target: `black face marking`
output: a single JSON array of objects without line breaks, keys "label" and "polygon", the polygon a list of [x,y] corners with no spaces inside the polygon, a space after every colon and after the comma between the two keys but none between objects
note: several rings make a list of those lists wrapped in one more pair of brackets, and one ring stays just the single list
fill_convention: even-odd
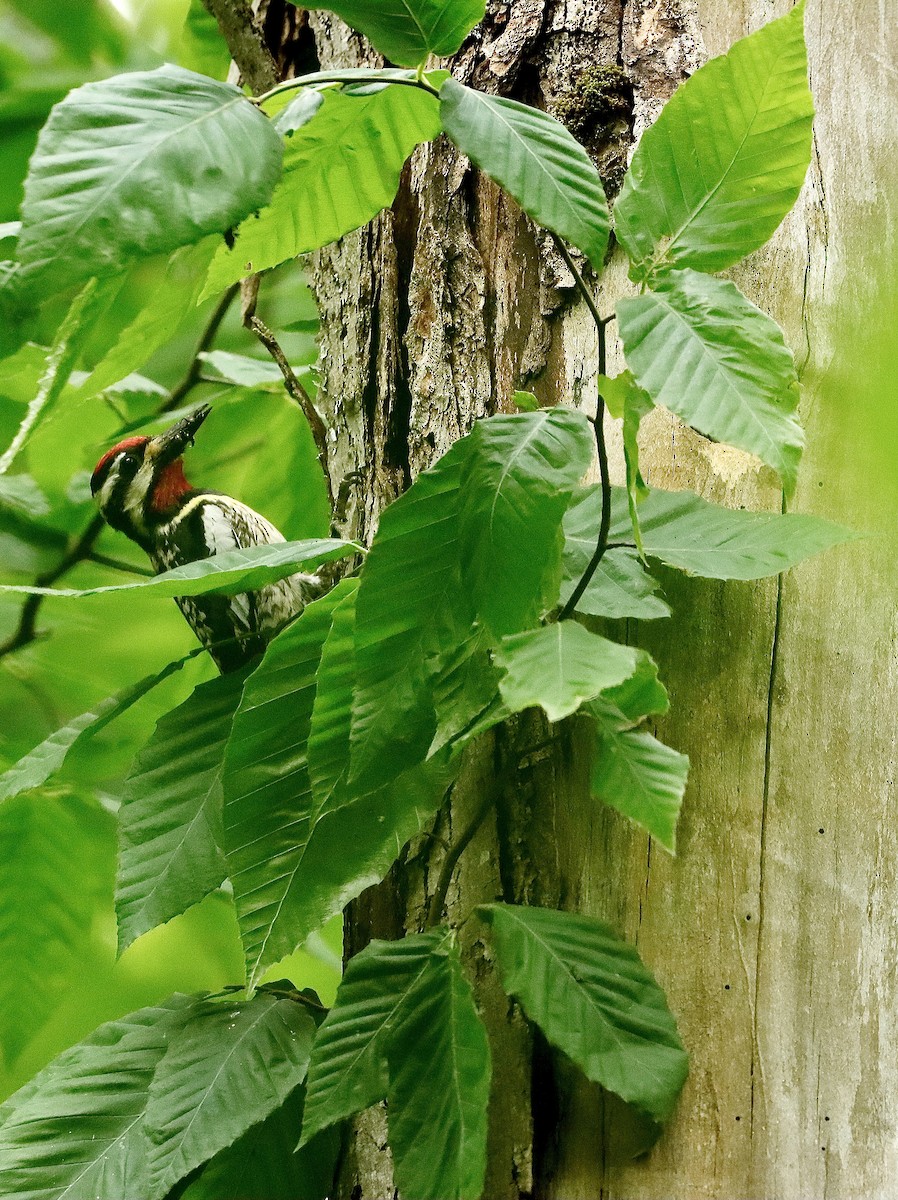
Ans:
[{"label": "black face marking", "polygon": [[91,480],[91,491],[94,496],[101,490],[111,474],[115,472],[119,478],[129,481],[133,478],[143,461],[145,453],[145,443],[121,449],[106,460],[95,470]]}]

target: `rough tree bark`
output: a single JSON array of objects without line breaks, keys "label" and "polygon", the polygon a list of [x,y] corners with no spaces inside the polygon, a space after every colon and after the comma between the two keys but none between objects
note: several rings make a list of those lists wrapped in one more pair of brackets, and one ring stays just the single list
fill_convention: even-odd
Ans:
[{"label": "rough tree bark", "polygon": [[[486,788],[495,790],[496,812],[466,852],[449,897],[453,914],[495,897],[574,908],[605,918],[634,941],[665,987],[692,1059],[691,1075],[672,1125],[647,1159],[626,1161],[627,1115],[539,1045],[496,987],[475,921],[464,926],[465,951],[493,1042],[494,1068],[488,1200],[596,1200],[874,1198],[894,1195],[898,1172],[896,1056],[895,830],[888,818],[896,759],[894,723],[876,707],[876,692],[896,694],[893,607],[868,580],[896,575],[883,542],[832,553],[778,583],[724,585],[666,578],[676,619],[657,628],[628,630],[658,657],[674,703],[662,736],[693,759],[675,861],[614,814],[589,802],[585,757],[575,725],[551,729],[527,715],[471,753],[450,805],[389,880],[351,906],[347,949],[420,926],[441,860]],[[416,152],[391,212],[314,258],[314,280],[322,317],[323,395],[336,436],[332,457],[334,490],[351,477],[343,526],[355,536],[371,537],[380,510],[478,417],[509,408],[513,388],[531,388],[544,403],[594,404],[596,339],[561,260],[509,201],[443,141]],[[850,458],[835,452],[844,435],[824,374],[844,350],[836,298],[857,284],[853,234],[864,211],[877,245],[895,254],[895,208],[877,188],[896,127],[895,35],[886,0],[863,0],[834,14],[825,0],[808,0],[807,31],[818,114],[814,162],[799,203],[771,244],[734,273],[741,287],[782,323],[802,369],[809,446],[794,507],[869,526]],[[707,57],[790,7],[787,0],[489,0],[487,19],[449,66],[463,82],[542,106],[563,119],[593,154],[614,192],[634,141],[678,83]],[[655,412],[642,438],[650,482],[695,490],[729,505],[778,509],[782,499],[771,474],[746,455],[705,441]],[[393,1197],[382,1113],[360,1119],[344,1179],[345,1194],[361,1200]],[[321,65],[378,64],[361,39],[323,12],[308,19]],[[617,254],[598,289],[602,312],[630,287]]]}]

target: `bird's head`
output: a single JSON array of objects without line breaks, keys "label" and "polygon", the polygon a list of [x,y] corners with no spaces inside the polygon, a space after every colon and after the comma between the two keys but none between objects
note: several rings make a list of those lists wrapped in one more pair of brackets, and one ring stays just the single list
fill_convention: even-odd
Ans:
[{"label": "bird's head", "polygon": [[184,475],[182,455],[210,411],[209,405],[203,405],[156,437],[136,436],[121,441],[104,454],[95,467],[91,481],[91,492],[106,522],[141,544],[147,544],[151,527],[164,523],[174,515],[183,499],[192,489]]}]

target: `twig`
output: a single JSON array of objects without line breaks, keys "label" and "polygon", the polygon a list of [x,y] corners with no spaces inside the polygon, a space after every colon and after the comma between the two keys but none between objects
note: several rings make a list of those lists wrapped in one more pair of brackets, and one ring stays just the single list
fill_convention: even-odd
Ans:
[{"label": "twig", "polygon": [[[161,414],[178,407],[191,389],[199,380],[201,368],[200,355],[208,349],[215,337],[223,319],[238,290],[236,284],[223,297],[212,314],[201,336],[192,360],[184,376],[157,411]],[[104,519],[97,513],[55,566],[37,576],[34,581],[35,587],[50,587],[79,563],[94,557],[94,547],[104,527]],[[0,659],[36,641],[38,637],[36,623],[40,607],[45,597],[40,595],[28,595],[23,603],[17,627],[7,640],[0,644]],[[110,561],[107,565],[122,566]]]},{"label": "twig", "polygon": [[328,441],[327,427],[314,405],[311,398],[294,372],[284,352],[274,334],[255,313],[259,284],[259,276],[255,275],[244,281],[242,291],[243,325],[252,331],[269,353],[281,371],[288,394],[300,407],[309,425],[317,450],[317,456],[325,478],[331,512],[335,507],[329,468]]},{"label": "twig", "polygon": [[135,574],[147,577],[153,577],[154,573],[150,570],[92,550],[86,557],[93,562],[127,574]]},{"label": "twig", "polygon": [[428,911],[426,927],[431,928],[440,923],[450,884],[457,863],[475,835],[493,806],[493,796],[487,792],[472,819],[445,857],[434,893]]},{"label": "twig", "polygon": [[[104,520],[100,514],[96,514],[82,534],[54,567],[36,577],[34,587],[50,587],[77,564],[85,559],[90,553],[104,525]],[[40,595],[29,595],[23,603],[18,626],[11,636],[0,647],[0,658],[26,646],[37,639],[36,623],[37,615],[44,597]]]},{"label": "twig", "polygon": [[[602,494],[602,510],[596,548],[584,572],[559,615],[559,620],[567,619],[572,614],[596,572],[608,547],[611,511],[611,490],[608,458],[604,435],[605,402],[600,392],[597,396],[596,414],[592,421],[597,448]],[[567,265],[596,325],[599,351],[599,373],[605,376],[607,356],[605,331],[613,316],[602,317],[598,310],[593,296],[567,249],[559,238],[553,234],[556,247]]]}]

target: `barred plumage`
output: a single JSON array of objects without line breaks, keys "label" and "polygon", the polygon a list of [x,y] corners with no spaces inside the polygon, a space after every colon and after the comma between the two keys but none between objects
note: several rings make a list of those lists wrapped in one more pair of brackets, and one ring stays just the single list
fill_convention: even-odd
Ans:
[{"label": "barred plumage", "polygon": [[[107,522],[144,547],[157,573],[229,550],[285,541],[281,533],[267,520],[242,502],[216,492],[191,488],[184,476],[181,454],[210,410],[205,406],[155,439],[130,438],[114,447],[98,463],[92,479],[92,491]],[[222,672],[238,669],[263,650],[268,641],[315,593],[318,579],[297,573],[277,583],[231,597],[212,595],[176,598],[177,605]]]}]

